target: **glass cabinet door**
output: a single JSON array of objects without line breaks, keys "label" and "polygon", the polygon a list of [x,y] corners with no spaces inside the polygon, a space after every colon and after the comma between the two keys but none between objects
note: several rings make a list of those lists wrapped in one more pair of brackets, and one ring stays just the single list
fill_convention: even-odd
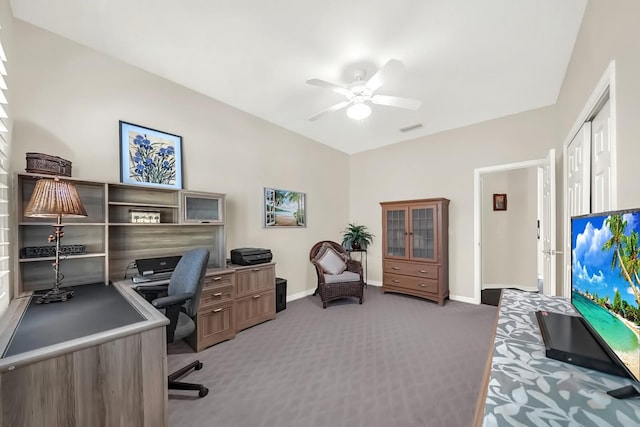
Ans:
[{"label": "glass cabinet door", "polygon": [[411,228],[410,229],[410,258],[424,260],[436,260],[436,222],[437,208],[434,204],[428,206],[410,207]]},{"label": "glass cabinet door", "polygon": [[407,231],[408,227],[407,220],[407,209],[385,209],[386,233],[386,240],[384,243],[385,255],[393,257],[407,257]]}]

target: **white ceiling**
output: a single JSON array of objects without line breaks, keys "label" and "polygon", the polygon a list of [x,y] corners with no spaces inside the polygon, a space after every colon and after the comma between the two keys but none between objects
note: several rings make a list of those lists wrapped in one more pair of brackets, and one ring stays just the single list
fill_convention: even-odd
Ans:
[{"label": "white ceiling", "polygon": [[[11,0],[12,9],[15,17],[87,46],[342,151],[354,153],[555,103],[559,92],[588,0],[268,0]],[[403,72],[388,79],[376,93],[422,99],[422,108],[413,111],[374,105],[372,116],[360,122],[347,118],[344,109],[310,122],[306,118],[345,99],[337,93],[306,84],[305,80],[316,78],[348,86],[356,69],[363,69],[371,76],[392,57],[406,64]],[[399,129],[420,123],[424,127],[403,134]]]}]

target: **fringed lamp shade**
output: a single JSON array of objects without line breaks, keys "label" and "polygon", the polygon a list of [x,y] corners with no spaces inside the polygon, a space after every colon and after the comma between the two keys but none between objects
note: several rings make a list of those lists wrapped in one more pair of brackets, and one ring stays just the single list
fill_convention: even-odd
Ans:
[{"label": "fringed lamp shade", "polygon": [[74,184],[56,179],[41,179],[36,182],[31,198],[25,210],[25,216],[32,217],[56,217],[61,216],[75,218],[86,217],[87,213],[82,203]]}]

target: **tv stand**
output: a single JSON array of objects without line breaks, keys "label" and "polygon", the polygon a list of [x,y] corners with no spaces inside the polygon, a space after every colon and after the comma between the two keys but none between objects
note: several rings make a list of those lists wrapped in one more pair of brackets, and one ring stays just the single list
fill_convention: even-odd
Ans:
[{"label": "tv stand", "polygon": [[[477,427],[489,425],[532,425],[532,420],[538,420],[537,425],[594,425],[598,423],[589,420],[608,420],[601,425],[619,425],[625,420],[637,420],[640,398],[631,398],[640,392],[640,383],[625,377],[609,374],[569,363],[563,363],[545,356],[545,347],[535,315],[536,311],[563,313],[574,317],[578,315],[567,298],[545,296],[541,294],[508,289],[504,289],[498,310],[492,347],[488,356],[473,425]],[[632,422],[624,425],[636,425]]]}]

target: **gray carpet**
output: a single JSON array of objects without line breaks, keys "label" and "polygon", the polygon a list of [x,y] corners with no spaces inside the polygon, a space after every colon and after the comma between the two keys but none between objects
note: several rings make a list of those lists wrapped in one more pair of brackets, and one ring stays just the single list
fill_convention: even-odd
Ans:
[{"label": "gray carpet", "polygon": [[170,344],[167,368],[171,372],[197,358],[205,364],[203,370],[190,372],[183,380],[203,383],[210,389],[209,396],[197,399],[194,392],[169,391],[169,417],[171,426],[440,426],[450,427],[471,425],[495,321],[496,307],[447,301],[443,308],[434,303],[407,296],[381,293],[380,288],[370,286],[365,291],[365,302],[359,306],[355,300],[337,300],[323,310],[318,296],[293,301],[273,320],[243,331],[233,339],[209,348],[196,355],[185,343]]}]

